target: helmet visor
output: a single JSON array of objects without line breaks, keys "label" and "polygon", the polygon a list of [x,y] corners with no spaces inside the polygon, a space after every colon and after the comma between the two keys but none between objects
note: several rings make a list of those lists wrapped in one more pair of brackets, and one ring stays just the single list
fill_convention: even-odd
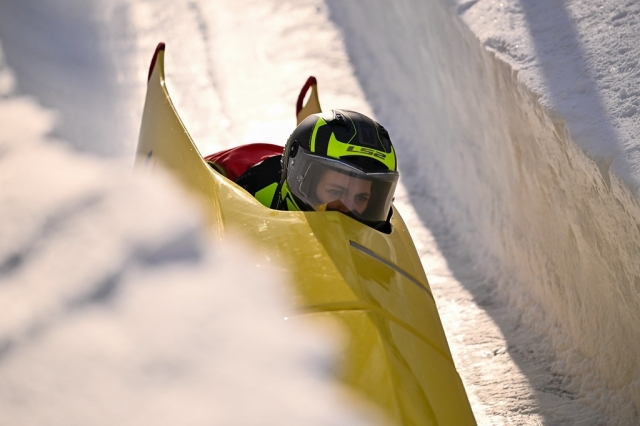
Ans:
[{"label": "helmet visor", "polygon": [[315,210],[336,210],[348,214],[365,223],[373,223],[385,221],[392,203],[395,190],[399,176],[398,172],[389,171],[385,172],[367,173],[358,168],[341,162],[337,160],[312,155],[300,149],[295,158],[289,160],[287,179],[288,186],[292,193]]}]

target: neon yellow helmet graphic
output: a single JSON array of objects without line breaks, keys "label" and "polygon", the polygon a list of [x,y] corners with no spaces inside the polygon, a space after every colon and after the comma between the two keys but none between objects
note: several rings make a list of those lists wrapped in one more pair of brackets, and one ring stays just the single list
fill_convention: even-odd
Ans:
[{"label": "neon yellow helmet graphic", "polygon": [[290,136],[284,150],[282,169],[283,194],[288,193],[299,207],[306,210],[339,210],[365,223],[374,225],[387,220],[399,176],[395,152],[388,133],[379,123],[364,115],[353,111],[343,110],[333,110],[327,113],[314,114],[303,120]]}]

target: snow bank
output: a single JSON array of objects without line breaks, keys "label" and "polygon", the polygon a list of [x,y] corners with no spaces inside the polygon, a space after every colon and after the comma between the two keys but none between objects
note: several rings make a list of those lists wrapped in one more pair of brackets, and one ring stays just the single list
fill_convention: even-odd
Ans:
[{"label": "snow bank", "polygon": [[284,277],[258,270],[247,247],[215,244],[205,231],[195,207],[168,177],[157,171],[152,178],[131,173],[131,164],[109,162],[72,153],[45,137],[54,125],[56,117],[28,98],[12,96],[12,76],[0,57],[0,206],[0,298],[4,303],[0,328],[0,422],[4,424],[76,425],[151,424],[371,424],[376,421],[351,394],[333,381],[332,368],[340,346],[333,333],[302,321],[283,321],[292,309],[281,297]]},{"label": "snow bank", "polygon": [[[636,354],[640,352],[640,266],[637,261],[640,248],[640,209],[634,195],[633,181],[621,182],[628,174],[609,174],[608,164],[633,164],[633,159],[623,154],[608,161],[596,155],[617,152],[617,143],[607,139],[619,123],[598,112],[602,104],[590,105],[588,101],[602,96],[589,84],[568,87],[567,103],[544,103],[556,98],[557,81],[549,85],[543,78],[535,95],[523,74],[486,48],[452,12],[447,3],[404,1],[360,4],[328,1],[332,18],[342,28],[347,49],[367,97],[377,116],[395,137],[403,172],[414,205],[442,248],[473,266],[476,276],[469,278],[460,271],[459,279],[481,300],[488,296],[470,284],[481,279],[517,312],[523,325],[535,331],[554,348],[557,359],[551,367],[554,374],[562,378],[560,387],[542,390],[563,393],[604,411],[614,425],[638,423],[640,368]],[[553,14],[562,25],[562,5],[555,1],[537,20]],[[498,10],[483,16],[497,32]],[[561,73],[559,79],[580,79],[575,67]],[[464,3],[458,11],[469,14],[483,2]],[[553,63],[558,54],[532,56],[541,63]],[[569,40],[572,48],[591,33]],[[553,35],[562,47],[563,31],[554,31]],[[582,13],[583,21],[567,14],[564,19],[582,22],[587,19]],[[580,135],[589,135],[581,147]]]},{"label": "snow bank", "polygon": [[638,111],[640,100],[637,45],[640,41],[640,3],[626,0],[599,1],[570,0],[561,2],[553,0],[481,0],[473,2],[458,2],[458,13],[487,49],[492,51],[519,73],[519,79],[540,97],[539,101],[550,112],[559,115],[570,132],[572,140],[606,171],[610,167],[612,172],[628,184],[637,195],[640,188],[640,159],[637,136],[640,129]]}]

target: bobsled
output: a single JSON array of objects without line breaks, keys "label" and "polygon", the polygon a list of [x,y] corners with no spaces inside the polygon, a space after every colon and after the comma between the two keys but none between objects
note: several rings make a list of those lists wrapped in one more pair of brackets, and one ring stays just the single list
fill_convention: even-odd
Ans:
[{"label": "bobsled", "polygon": [[[136,157],[136,168],[143,171],[160,166],[169,170],[200,204],[213,237],[222,242],[240,239],[250,244],[259,258],[260,267],[288,274],[291,285],[282,295],[289,298],[292,313],[287,320],[294,321],[303,317],[340,324],[347,339],[336,368],[337,379],[377,406],[391,424],[414,425],[474,425],[475,421],[466,393],[453,361],[430,286],[413,242],[400,214],[392,205],[391,232],[380,232],[339,212],[298,212],[278,211],[265,207],[247,192],[211,168],[203,158],[176,111],[166,87],[164,68],[165,45],[161,43],[156,50],[151,63]],[[298,119],[319,110],[316,82],[309,79],[304,90],[311,89],[311,94],[305,105],[298,104]]]}]

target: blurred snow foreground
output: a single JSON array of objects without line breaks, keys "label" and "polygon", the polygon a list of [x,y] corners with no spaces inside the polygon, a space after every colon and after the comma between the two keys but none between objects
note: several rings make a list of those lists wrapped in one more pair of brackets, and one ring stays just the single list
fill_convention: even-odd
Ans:
[{"label": "blurred snow foreground", "polygon": [[331,380],[331,368],[339,343],[317,326],[283,320],[290,311],[274,289],[284,281],[266,277],[254,266],[246,246],[219,246],[209,239],[194,208],[184,208],[190,202],[163,173],[154,173],[154,179],[132,173],[130,164],[104,162],[70,153],[59,145],[40,142],[54,118],[27,98],[4,98],[0,104],[0,236],[0,300],[4,301],[0,327],[0,424],[257,424],[371,424],[372,416],[347,407],[347,392]]}]

